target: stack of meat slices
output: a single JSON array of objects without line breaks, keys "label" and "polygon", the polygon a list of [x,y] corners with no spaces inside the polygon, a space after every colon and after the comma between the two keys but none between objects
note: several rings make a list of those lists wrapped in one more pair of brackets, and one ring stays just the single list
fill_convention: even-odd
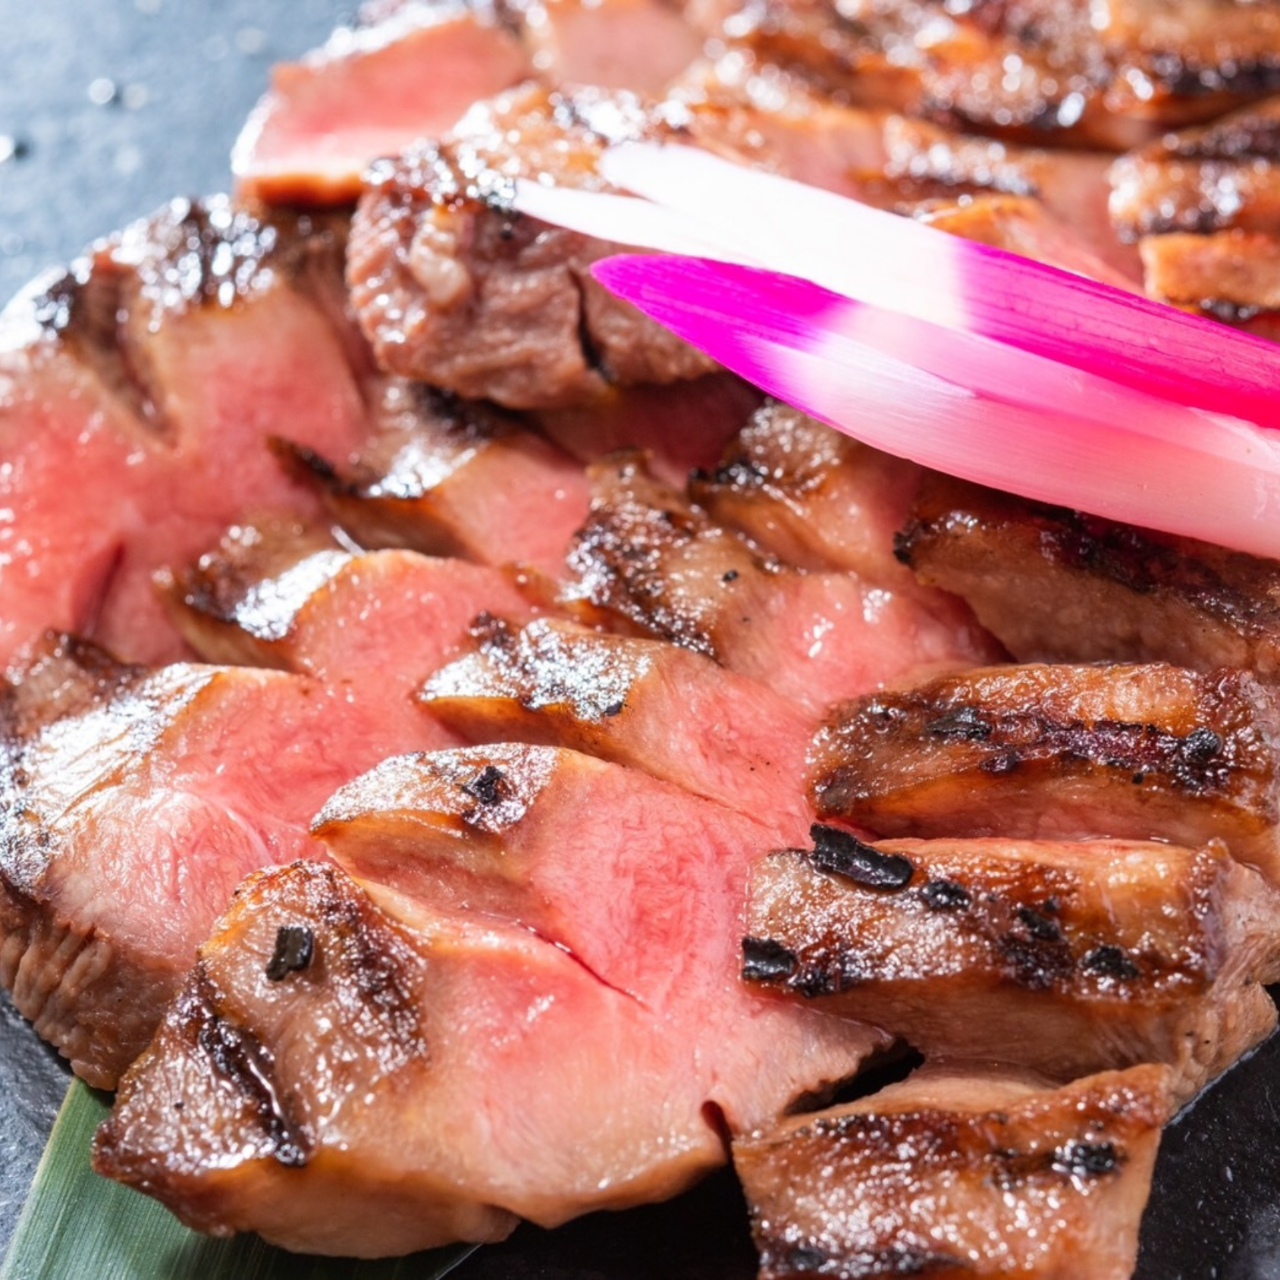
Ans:
[{"label": "stack of meat slices", "polygon": [[[1272,1030],[1276,1013],[1261,985],[1280,977],[1276,565],[975,489],[863,447],[748,388],[600,290],[587,268],[616,247],[513,214],[513,176],[592,186],[603,147],[625,138],[677,138],[1132,288],[1142,267],[1107,218],[1109,157],[1070,148],[1132,140],[1259,95],[1280,67],[1269,7],[1205,6],[1184,22],[1068,4],[955,14],[929,3],[830,13],[816,3],[674,10],[658,0],[461,7],[380,0],[364,26],[278,76],[236,152],[243,200],[173,205],[22,296],[3,317],[0,529],[0,975],[22,1010],[91,1083],[120,1090],[94,1162],[207,1231],[255,1230],[296,1250],[382,1255],[671,1196],[731,1156],[747,1190],[764,1276],[925,1273],[1128,1274],[1161,1128],[1177,1108]],[[1125,159],[1113,170],[1119,226],[1162,240],[1175,230],[1142,214],[1170,183],[1198,181],[1270,107]],[[863,1066],[911,1045],[925,1064],[892,1086],[829,1106]],[[1262,209],[1267,178],[1254,163],[1249,208]]]}]

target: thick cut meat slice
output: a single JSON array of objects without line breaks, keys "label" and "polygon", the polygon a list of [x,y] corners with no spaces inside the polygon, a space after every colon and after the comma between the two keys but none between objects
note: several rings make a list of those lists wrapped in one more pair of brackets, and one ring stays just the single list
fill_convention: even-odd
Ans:
[{"label": "thick cut meat slice", "polygon": [[925,667],[967,665],[981,653],[996,655],[981,633],[936,618],[911,597],[869,585],[847,572],[807,573],[757,553],[747,541],[714,522],[682,496],[653,479],[639,458],[623,456],[593,468],[597,495],[568,561],[576,579],[567,586],[567,598],[588,604],[619,623],[653,634],[713,658],[736,672],[761,680],[815,713],[833,701]]},{"label": "thick cut meat slice", "polygon": [[545,411],[533,415],[540,430],[580,462],[591,463],[616,450],[641,450],[647,453],[655,474],[672,485],[683,486],[691,469],[713,466],[727,443],[744,425],[761,402],[760,391],[730,373],[718,373],[676,384],[614,387],[588,405]]},{"label": "thick cut meat slice", "polygon": [[734,1143],[734,1161],[750,1205],[763,1280],[825,1276],[856,1280],[903,1274],[1052,1277],[1127,1280],[1137,1259],[1139,1221],[1147,1200],[1161,1129],[1174,1110],[1166,1071],[1151,1064],[1094,1075],[1056,1089],[1032,1078],[956,1065],[923,1068],[906,1080],[865,1099],[815,1115],[801,1116]]},{"label": "thick cut meat slice", "polygon": [[397,152],[421,136],[439,136],[455,124],[473,102],[509,89],[535,73],[530,51],[493,6],[483,0],[403,4],[377,24],[336,31],[326,46],[298,62],[274,66],[271,90],[257,106],[235,146],[232,163],[241,196],[281,203],[337,204],[356,199],[364,166],[379,156]]},{"label": "thick cut meat slice", "polygon": [[1280,563],[1031,501],[933,474],[923,488],[910,525],[899,540],[899,553],[921,580],[964,597],[982,623],[1021,661],[1164,661],[1202,671],[1234,665],[1251,669],[1267,684],[1280,678]]},{"label": "thick cut meat slice", "polygon": [[538,619],[519,631],[494,618],[478,631],[479,648],[438,671],[425,683],[420,696],[424,706],[447,726],[472,742],[534,742],[568,747],[638,769],[750,815],[769,828],[780,843],[801,840],[811,818],[802,787],[812,720],[761,682],[743,678],[686,649],[659,641],[602,634],[563,620]]},{"label": "thick cut meat slice", "polygon": [[1236,858],[1256,866],[1270,880],[1280,885],[1280,781],[1277,777],[1280,718],[1274,698],[1252,675],[1233,667],[1203,674],[1161,664],[1142,666],[999,666],[942,678],[911,689],[874,694],[838,709],[814,743],[812,784],[816,810],[886,835],[1167,839],[1187,846],[1222,838]]},{"label": "thick cut meat slice", "polygon": [[1266,1036],[1276,1023],[1275,1008],[1260,984],[1277,976],[1277,891],[1252,870],[1231,861],[1219,842],[1195,851],[1164,843],[1127,841],[897,840],[867,845],[836,828],[816,826],[814,851],[782,851],[762,861],[752,875],[743,976],[902,1035],[929,1056],[973,1057],[1027,1066],[1063,1080],[1091,1071],[1155,1060],[1175,1067],[1184,1098]]},{"label": "thick cut meat slice", "polygon": [[[40,283],[6,312],[0,361],[0,506],[13,514],[0,525],[0,667],[50,626],[84,632],[133,660],[163,660],[185,653],[151,590],[150,575],[162,563],[195,555],[245,512],[264,507],[314,512],[315,499],[283,475],[265,445],[275,430],[337,457],[349,452],[364,433],[365,413],[351,368],[352,335],[335,311],[323,278],[337,273],[341,244],[337,231],[261,221],[218,199],[197,207],[179,202],[103,245],[64,277]],[[68,459],[76,460],[74,483],[68,485]]]},{"label": "thick cut meat slice", "polygon": [[388,718],[404,710],[402,703],[425,677],[469,644],[471,624],[477,615],[491,608],[517,620],[528,616],[528,606],[505,574],[492,568],[400,550],[386,550],[358,554],[331,546],[320,546],[291,528],[241,526],[230,532],[219,549],[170,582],[171,601],[180,628],[205,659],[284,668],[348,687],[352,696],[383,704]]},{"label": "thick cut meat slice", "polygon": [[1125,274],[1097,255],[1070,225],[1049,212],[1040,201],[1028,196],[981,195],[952,201],[928,201],[914,211],[917,219],[938,229],[1137,293],[1139,270],[1132,251],[1116,245],[1112,256],[1125,262]]},{"label": "thick cut meat slice", "polygon": [[867,581],[909,591],[916,589],[912,576],[894,555],[894,536],[906,522],[922,473],[918,466],[865,445],[780,402],[767,401],[723,451],[715,467],[695,474],[690,481],[689,495],[718,522],[738,530],[793,565],[812,570],[850,569]]},{"label": "thick cut meat slice", "polygon": [[[1096,152],[1024,147],[987,137],[957,133],[917,119],[894,115],[884,119],[886,157],[882,174],[891,186],[902,183],[904,196],[916,185],[922,194],[949,201],[953,208],[948,221],[942,223],[947,230],[1129,288],[1140,278],[1140,266],[1132,248],[1120,243],[1110,216],[1109,156]],[[961,210],[971,202],[985,211],[983,218],[961,219]]]},{"label": "thick cut meat slice", "polygon": [[1238,228],[1250,231],[1280,232],[1280,111],[1280,99],[1272,99],[1228,115],[1205,126],[1168,134],[1149,146],[1115,160],[1110,168],[1110,215],[1120,235],[1130,240],[1173,232],[1206,233]]},{"label": "thick cut meat slice", "polygon": [[632,95],[584,89],[571,95],[528,88],[474,108],[448,140],[419,144],[394,161],[379,162],[370,170],[353,228],[347,275],[361,323],[384,368],[470,397],[487,398],[515,408],[551,408],[593,400],[612,383],[672,382],[708,373],[713,363],[595,283],[587,271],[592,263],[622,247],[515,216],[509,204],[512,177],[549,173],[572,185],[593,184],[597,156],[611,142],[667,131],[683,112],[672,106],[654,113]]},{"label": "thick cut meat slice", "polygon": [[487,0],[398,0],[394,3],[365,5],[362,24],[337,30],[325,46],[295,63],[277,64],[272,71],[272,86],[251,115],[234,148],[232,163],[241,196],[286,205],[336,205],[356,200],[364,168],[379,158],[399,153],[419,139],[443,137],[473,104],[531,80],[658,94],[699,54],[704,36],[685,19],[675,0],[540,0],[492,3]]},{"label": "thick cut meat slice", "polygon": [[201,941],[245,874],[270,863],[325,855],[308,834],[309,819],[338,785],[392,752],[446,744],[451,736],[408,702],[380,705],[287,673],[178,664],[154,671],[120,665],[83,642],[54,637],[0,699],[0,976],[17,1006],[92,1085],[107,1088],[144,1047]]},{"label": "thick cut meat slice", "polygon": [[1264,232],[1234,229],[1206,235],[1175,233],[1146,237],[1139,245],[1145,272],[1145,288],[1151,296],[1231,323],[1242,324],[1255,320],[1258,314],[1280,312],[1280,236]]},{"label": "thick cut meat slice", "polygon": [[[795,1018],[781,1003],[754,998],[732,978],[729,933],[722,875],[694,845],[661,851],[667,863],[699,859],[703,889],[680,912],[648,920],[651,971],[676,962],[667,993],[646,985],[647,1001],[603,981],[573,951],[492,915],[463,914],[374,886],[375,906],[340,871],[312,864],[276,870],[249,882],[201,954],[200,962],[152,1046],[123,1084],[115,1112],[96,1143],[96,1167],[159,1196],[186,1221],[206,1230],[252,1229],[295,1249],[362,1254],[396,1253],[454,1239],[498,1239],[520,1215],[550,1226],[589,1209],[618,1207],[671,1195],[725,1158],[720,1116],[736,1128],[769,1123],[798,1095],[849,1073],[881,1036],[826,1017]],[[495,807],[459,789],[442,855],[481,864],[514,832],[536,825],[502,801]],[[605,891],[621,922],[643,916],[646,899],[619,882]],[[600,811],[596,835],[616,847],[627,835]],[[580,829],[582,800],[570,794],[565,835]],[[577,861],[588,878],[597,864],[595,848]],[[681,933],[698,955],[666,948]],[[419,833],[428,850],[436,843],[428,818]],[[412,793],[382,798],[410,806]]]},{"label": "thick cut meat slice", "polygon": [[1209,118],[1241,102],[1275,90],[1280,74],[1274,31],[1276,7],[1265,3],[1266,19],[1251,25],[1253,6],[1218,0],[1194,8],[1165,6],[1142,40],[1135,37],[1135,15],[1142,7],[1085,6],[1069,0],[957,7],[931,0],[899,5],[876,0],[749,0],[734,7],[723,28],[727,39],[765,60],[810,76],[824,90],[856,102],[930,116],[940,123],[1026,142],[1121,149],[1143,143],[1169,127]]},{"label": "thick cut meat slice", "polygon": [[580,466],[514,417],[483,404],[463,402],[425,386],[391,378],[382,387],[372,412],[373,430],[348,465],[339,468],[313,450],[281,443],[276,446],[296,474],[316,485],[333,516],[365,547],[407,547],[432,554],[457,556],[494,565],[521,562],[553,574],[561,568],[572,535],[586,514],[590,485]]}]

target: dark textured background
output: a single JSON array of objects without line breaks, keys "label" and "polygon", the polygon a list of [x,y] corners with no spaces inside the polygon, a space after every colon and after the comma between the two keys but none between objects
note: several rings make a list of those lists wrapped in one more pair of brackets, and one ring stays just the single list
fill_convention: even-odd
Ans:
[{"label": "dark textured background", "polygon": [[[208,193],[227,183],[226,156],[243,117],[265,83],[268,65],[318,43],[350,6],[329,0],[0,0],[0,158],[0,244],[0,296],[7,297],[38,271],[65,260],[89,241],[175,196]],[[1142,1274],[1147,1279],[1280,1276],[1280,1043],[1274,1041],[1203,1099],[1166,1136],[1145,1229]],[[651,1276],[725,1280],[754,1274],[741,1203],[730,1178],[722,1176],[675,1205],[588,1220],[552,1234],[523,1228],[508,1245],[481,1250],[458,1273],[473,1280],[540,1277],[544,1280],[628,1280]],[[0,996],[0,1252],[7,1242],[67,1077]]]}]

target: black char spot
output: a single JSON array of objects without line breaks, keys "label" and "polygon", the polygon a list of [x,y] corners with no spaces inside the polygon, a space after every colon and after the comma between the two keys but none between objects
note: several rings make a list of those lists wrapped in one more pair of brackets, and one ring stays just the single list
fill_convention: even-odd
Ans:
[{"label": "black char spot", "polygon": [[925,726],[925,730],[930,736],[945,740],[982,741],[991,736],[992,726],[980,716],[975,708],[963,706],[932,719]]},{"label": "black char spot", "polygon": [[283,925],[278,928],[273,954],[265,969],[266,977],[273,982],[281,981],[291,973],[306,969],[312,962],[314,955],[314,936],[308,927],[301,925]]},{"label": "black char spot", "polygon": [[495,765],[488,765],[474,778],[462,786],[462,790],[482,805],[489,806],[496,804],[502,799],[505,785],[505,775]]},{"label": "black char spot", "polygon": [[820,869],[837,874],[867,888],[892,891],[904,888],[910,881],[914,873],[913,863],[900,855],[885,853],[839,829],[821,824],[811,826],[811,836],[815,843],[813,852],[807,855],[810,861]]},{"label": "black char spot", "polygon": [[925,884],[921,890],[921,896],[930,910],[941,911],[962,910],[971,904],[971,896],[963,886],[953,881],[940,879],[932,880]]},{"label": "black char spot", "polygon": [[1091,1143],[1071,1141],[1056,1149],[1053,1158],[1053,1169],[1073,1177],[1094,1178],[1115,1172],[1120,1164],[1120,1157],[1112,1143]]},{"label": "black char spot", "polygon": [[742,939],[743,964],[742,976],[745,981],[776,982],[790,977],[796,970],[798,963],[796,955],[775,940],[747,936]]},{"label": "black char spot", "polygon": [[1095,948],[1082,958],[1081,965],[1084,969],[1110,977],[1126,980],[1137,979],[1140,975],[1140,970],[1121,948],[1110,944],[1103,944]]},{"label": "black char spot", "polygon": [[1057,922],[1029,907],[1018,908],[1017,917],[1034,940],[1041,942],[1056,942],[1062,939],[1061,929]]}]

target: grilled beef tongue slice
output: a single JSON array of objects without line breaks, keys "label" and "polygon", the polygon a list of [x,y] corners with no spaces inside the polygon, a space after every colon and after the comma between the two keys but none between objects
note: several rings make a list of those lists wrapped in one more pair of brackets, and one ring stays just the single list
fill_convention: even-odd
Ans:
[{"label": "grilled beef tongue slice", "polygon": [[1172,127],[1210,118],[1240,103],[1275,91],[1280,79],[1276,32],[1280,19],[1270,3],[1254,18],[1254,7],[1221,0],[1194,6],[1044,4],[957,9],[938,0],[896,7],[870,0],[749,0],[732,6],[723,31],[732,49],[808,76],[822,90],[850,101],[929,116],[939,123],[1024,143],[1121,150],[1148,141]]},{"label": "grilled beef tongue slice", "polygon": [[537,412],[532,417],[541,431],[580,462],[590,463],[618,450],[640,450],[648,453],[654,473],[671,485],[683,486],[691,469],[714,466],[722,449],[749,419],[763,400],[760,391],[730,373],[720,372],[677,384],[613,387],[589,405]]},{"label": "grilled beef tongue slice", "polygon": [[1126,1280],[1136,1263],[1140,1218],[1147,1199],[1161,1129],[1173,1111],[1167,1071],[1152,1064],[1099,1073],[1057,1088],[1033,1077],[962,1064],[928,1064],[904,1081],[851,1104],[790,1120],[734,1142],[734,1162],[747,1194],[764,1280],[832,1275],[854,1279],[906,1274],[1011,1275]]},{"label": "grilled beef tongue slice", "polygon": [[252,113],[233,150],[232,165],[241,197],[285,204],[339,204],[355,200],[363,167],[379,156],[397,152],[419,137],[441,134],[454,125],[472,103],[514,86],[534,73],[529,49],[501,18],[497,7],[480,1],[401,4],[379,21],[336,30],[326,45],[296,63],[277,64],[272,70],[270,89]]},{"label": "grilled beef tongue slice", "polygon": [[669,131],[688,114],[680,107],[652,109],[631,94],[584,90],[569,94],[528,87],[475,107],[448,139],[418,143],[396,159],[378,162],[369,170],[353,227],[347,277],[361,322],[383,368],[469,397],[486,398],[510,407],[546,409],[591,402],[613,384],[678,382],[710,372],[715,366],[705,357],[610,294],[589,276],[590,264],[622,247],[517,216],[511,206],[513,177],[548,174],[573,185],[599,185],[594,172],[599,154],[608,143]]},{"label": "grilled beef tongue slice", "polygon": [[219,548],[167,582],[171,607],[191,644],[206,660],[282,668],[352,686],[354,696],[384,699],[390,711],[440,665],[470,645],[472,619],[490,607],[518,620],[528,616],[528,607],[505,573],[489,567],[396,549],[359,553],[323,539],[323,531],[269,525],[239,526],[228,533]]},{"label": "grilled beef tongue slice", "polygon": [[713,521],[681,494],[658,482],[636,455],[621,455],[591,468],[596,490],[591,512],[570,554],[566,601],[591,606],[618,625],[655,635],[712,658],[732,670],[763,681],[810,712],[819,712],[831,702],[924,667],[969,665],[980,653],[995,657],[998,652],[977,628],[961,629],[932,615],[912,597],[868,585],[851,573],[802,571],[758,552],[748,541]]},{"label": "grilled beef tongue slice", "polygon": [[288,205],[338,205],[356,200],[363,170],[378,158],[399,153],[420,137],[441,138],[473,104],[535,78],[551,84],[589,85],[657,94],[698,55],[703,37],[672,0],[517,0],[513,3],[491,3],[487,0],[401,0],[365,5],[355,26],[339,28],[324,46],[296,62],[275,65],[270,88],[250,116],[233,150],[232,165],[241,197]]},{"label": "grilled beef tongue slice", "polygon": [[[294,1249],[355,1254],[395,1253],[455,1239],[498,1239],[519,1215],[550,1226],[585,1211],[664,1198],[726,1159],[722,1123],[739,1132],[774,1120],[796,1096],[845,1076],[885,1038],[875,1032],[751,994],[736,981],[734,955],[748,851],[726,838],[751,826],[681,793],[572,754],[509,748],[388,762],[330,803],[319,829],[341,849],[405,882],[422,873],[455,900],[454,905],[412,884],[368,886],[373,902],[337,868],[301,863],[250,879],[212,937],[156,1039],[122,1084],[115,1112],[96,1142],[96,1168],[156,1194],[186,1221],[205,1230],[251,1229]],[[479,900],[464,909],[455,902],[470,880]],[[566,937],[546,932],[563,919]]]},{"label": "grilled beef tongue slice", "polygon": [[310,818],[338,785],[393,752],[448,744],[452,736],[404,699],[352,697],[351,691],[282,672],[177,664],[154,670],[120,664],[89,643],[53,635],[16,680],[0,689],[0,977],[16,1006],[91,1085],[112,1088],[118,1075],[146,1045],[170,997],[176,992],[199,944],[245,874],[270,863],[325,854],[307,832]]},{"label": "grilled beef tongue slice", "polygon": [[802,840],[812,818],[804,794],[807,750],[812,731],[811,718],[761,682],[742,677],[689,650],[662,641],[605,634],[565,620],[540,618],[520,629],[492,616],[476,625],[477,648],[431,675],[418,695],[426,709],[449,728],[471,742],[523,742],[564,746],[637,769],[755,817],[783,844]]},{"label": "grilled beef tongue slice", "polygon": [[761,861],[752,875],[742,967],[747,979],[889,1029],[929,1055],[992,1059],[1042,1071],[1059,1078],[1153,1060],[1175,1067],[1183,1099],[1256,1044],[1276,1025],[1275,1007],[1260,984],[1277,976],[1277,891],[1252,870],[1233,862],[1219,842],[1194,850],[1165,843],[1115,840],[1069,842],[986,839],[895,840],[867,844],[836,828],[816,826],[814,849],[781,851]]},{"label": "grilled beef tongue slice", "polygon": [[1280,234],[1233,229],[1209,234],[1174,233],[1147,237],[1140,244],[1147,293],[1156,298],[1274,339],[1280,305]]},{"label": "grilled beef tongue slice", "polygon": [[1131,666],[1057,664],[993,667],[947,676],[910,688],[873,693],[836,709],[814,742],[812,788],[816,811],[891,836],[985,836],[1074,839],[1093,837],[1161,838],[1190,846],[1220,837],[1238,860],[1252,864],[1271,882],[1280,884],[1280,784],[1276,778],[1280,719],[1273,693],[1249,673],[1233,667],[1202,674],[1163,664]]},{"label": "grilled beef tongue slice", "polygon": [[898,541],[898,553],[923,582],[959,594],[1015,658],[1024,661],[1163,661],[1204,671],[1232,665],[1250,669],[1266,684],[1280,680],[1280,563],[1024,499],[931,473],[924,483],[911,520]]},{"label": "grilled beef tongue slice", "polygon": [[514,415],[394,377],[372,390],[371,431],[351,460],[336,465],[317,451],[279,440],[275,448],[293,474],[316,488],[333,517],[365,547],[407,547],[435,555],[457,556],[489,564],[528,563],[544,572],[560,570],[573,532],[584,518],[591,491],[581,467]]},{"label": "grilled beef tongue slice", "polygon": [[[84,632],[132,661],[168,661],[186,652],[151,591],[150,574],[163,562],[194,556],[245,513],[271,507],[313,516],[319,507],[308,491],[286,479],[265,445],[274,430],[336,457],[348,453],[365,432],[365,414],[350,363],[355,335],[332,305],[330,283],[340,287],[341,227],[290,220],[264,221],[216,198],[202,205],[177,202],[101,245],[61,277],[45,277],[9,307],[0,326],[0,380],[8,388],[0,404],[0,505],[13,513],[0,527],[0,669],[48,627]],[[68,459],[75,458],[74,484],[68,484]]]},{"label": "grilled beef tongue slice", "polygon": [[1175,232],[1202,234],[1234,229],[1280,233],[1280,112],[1280,97],[1232,113],[1207,125],[1168,134],[1146,147],[1117,158],[1111,165],[1109,213],[1119,234],[1129,240]]}]

